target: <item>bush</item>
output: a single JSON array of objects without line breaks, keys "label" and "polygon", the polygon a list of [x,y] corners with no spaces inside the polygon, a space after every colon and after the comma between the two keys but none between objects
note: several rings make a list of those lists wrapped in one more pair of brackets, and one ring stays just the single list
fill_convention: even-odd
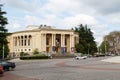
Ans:
[{"label": "bush", "polygon": [[36,48],[33,53],[34,54],[39,54],[39,52],[38,48]]},{"label": "bush", "polygon": [[38,54],[30,56],[26,56],[22,57],[24,56],[20,57],[21,60],[29,60],[42,59],[49,59],[47,58],[49,57],[44,54]]},{"label": "bush", "polygon": [[30,54],[22,52],[20,54],[21,58],[23,56],[28,56]]}]

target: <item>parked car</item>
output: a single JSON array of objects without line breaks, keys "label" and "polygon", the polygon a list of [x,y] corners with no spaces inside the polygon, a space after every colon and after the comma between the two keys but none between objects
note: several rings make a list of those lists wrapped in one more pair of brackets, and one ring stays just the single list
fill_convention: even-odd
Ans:
[{"label": "parked car", "polygon": [[2,66],[0,64],[0,76],[3,75],[4,71]]},{"label": "parked car", "polygon": [[87,56],[76,56],[75,58],[76,60],[83,59],[87,59]]},{"label": "parked car", "polygon": [[14,62],[4,61],[0,61],[0,64],[3,68],[3,70],[13,70],[16,66]]}]

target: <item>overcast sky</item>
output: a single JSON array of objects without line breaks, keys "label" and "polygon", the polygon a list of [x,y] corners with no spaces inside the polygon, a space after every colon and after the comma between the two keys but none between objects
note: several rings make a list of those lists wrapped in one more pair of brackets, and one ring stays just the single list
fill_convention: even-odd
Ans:
[{"label": "overcast sky", "polygon": [[3,3],[4,5],[3,10],[7,12],[7,14],[5,15],[8,19],[9,24],[5,27],[10,31],[8,32],[13,32],[18,31],[25,30],[26,26],[31,25],[38,25],[45,24],[51,26],[53,26],[59,29],[71,29],[72,27],[76,27],[80,24],[88,24],[90,29],[94,32],[94,36],[96,41],[100,43],[105,35],[112,31],[120,31],[120,0],[80,0],[1,0],[0,3]]}]

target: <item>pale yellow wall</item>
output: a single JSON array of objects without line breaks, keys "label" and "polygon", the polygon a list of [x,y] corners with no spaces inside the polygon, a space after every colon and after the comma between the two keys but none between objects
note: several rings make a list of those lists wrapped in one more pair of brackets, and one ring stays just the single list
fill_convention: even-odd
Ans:
[{"label": "pale yellow wall", "polygon": [[[71,30],[60,30],[56,29],[58,30],[50,29],[42,29],[44,30],[40,29],[42,30],[36,30],[26,31],[16,32],[12,34],[9,36],[8,37],[9,45],[10,53],[14,53],[13,52],[17,54],[19,54],[21,51],[22,48],[24,53],[25,52],[27,52],[31,54],[37,47],[39,51],[39,52],[46,51],[46,47],[49,47],[50,47],[49,51],[52,51],[52,46],[55,46],[55,42],[54,39],[55,41],[55,36],[53,37],[52,35],[61,34],[64,35],[63,37],[61,37],[63,42],[61,45],[62,45],[61,47],[68,47],[67,50],[67,52],[70,52],[72,46],[73,48],[75,44],[75,37],[78,37],[78,35],[73,33],[75,32]],[[26,35],[31,35],[32,37],[31,41],[31,45],[29,46],[14,46],[13,43],[14,43],[13,41],[13,37],[21,36],[25,36]],[[52,34],[50,35],[52,36],[47,36],[48,37],[50,38],[50,44],[47,46],[46,46],[46,34]],[[67,37],[67,41],[68,45],[66,46],[64,44],[63,45],[64,41],[65,35],[69,35]],[[30,48],[31,50],[32,51],[28,51]],[[25,50],[26,48],[28,50],[26,51]],[[54,40],[52,40],[53,38]],[[18,50],[19,48],[19,52]]]}]

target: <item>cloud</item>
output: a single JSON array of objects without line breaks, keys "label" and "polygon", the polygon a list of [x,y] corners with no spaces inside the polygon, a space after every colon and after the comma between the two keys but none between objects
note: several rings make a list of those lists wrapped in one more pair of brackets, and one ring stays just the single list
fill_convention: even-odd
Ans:
[{"label": "cloud", "polygon": [[106,20],[110,23],[114,24],[115,26],[116,24],[120,25],[120,12],[118,13],[116,13],[109,15],[106,16]]},{"label": "cloud", "polygon": [[85,1],[79,0],[80,1],[81,1],[85,4],[91,6],[89,7],[95,8],[95,9],[97,12],[105,15],[115,13],[120,12],[120,8],[118,7],[120,7],[119,3],[120,5],[120,0],[106,0],[102,1],[98,0],[83,0]]},{"label": "cloud", "polygon": [[[120,25],[120,7],[120,1],[118,0],[106,0],[102,1],[98,0],[2,0],[3,3],[5,3],[5,7],[7,11],[11,11],[13,12],[8,12],[10,17],[9,18],[9,23],[10,23],[8,28],[9,28],[11,32],[12,30],[11,28],[13,27],[13,31],[18,30],[20,30],[24,28],[28,25],[37,25],[44,24],[52,26],[56,26],[58,28],[63,28],[70,29],[80,24],[87,24],[92,30],[97,41],[102,41],[102,37],[112,30],[114,28],[114,30],[119,28],[118,26],[116,27],[113,26],[116,25]],[[17,17],[17,19],[13,20],[15,19],[12,17]],[[15,10],[18,10],[16,15]],[[11,9],[12,10],[7,10],[7,9]],[[20,16],[21,15],[23,16]]]},{"label": "cloud", "polygon": [[40,19],[35,16],[25,15],[24,19],[23,19],[25,22],[26,27],[28,25],[38,25],[40,23]]},{"label": "cloud", "polygon": [[[28,12],[35,11],[36,9],[38,9],[39,6],[37,6],[41,2],[39,0],[35,0],[30,3],[30,2],[28,2],[27,0],[5,0],[1,2],[5,3],[5,5],[9,6],[9,7],[12,7],[12,8],[17,8],[17,9],[20,9]],[[32,4],[31,4],[32,3]]]},{"label": "cloud", "polygon": [[90,26],[93,33],[94,33],[95,41],[99,42],[100,44],[103,40],[103,35],[107,35],[110,31],[109,27],[107,26],[109,25],[101,24],[95,24],[97,25]]},{"label": "cloud", "polygon": [[79,15],[72,16],[65,18],[64,19],[62,23],[64,23],[62,24],[68,28],[71,27],[73,27],[77,26],[81,24],[94,25],[98,23],[98,21],[93,17],[88,15],[82,14],[77,14]]},{"label": "cloud", "polygon": [[11,23],[6,26],[6,28],[7,28],[9,32],[18,31],[21,27],[21,25],[19,23],[15,22],[13,23]]}]

